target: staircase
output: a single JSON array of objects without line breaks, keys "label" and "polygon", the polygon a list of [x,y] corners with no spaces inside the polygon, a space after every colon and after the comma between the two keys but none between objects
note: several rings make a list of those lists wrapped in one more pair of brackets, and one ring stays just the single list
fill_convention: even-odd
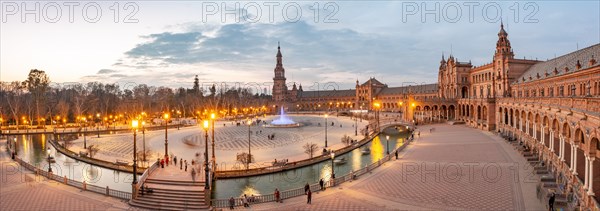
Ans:
[{"label": "staircase", "polygon": [[143,195],[140,193],[136,199],[130,200],[129,204],[135,207],[153,210],[207,210],[211,207],[205,203],[204,182],[182,181],[146,178],[145,183],[152,192],[148,194],[145,189]]}]

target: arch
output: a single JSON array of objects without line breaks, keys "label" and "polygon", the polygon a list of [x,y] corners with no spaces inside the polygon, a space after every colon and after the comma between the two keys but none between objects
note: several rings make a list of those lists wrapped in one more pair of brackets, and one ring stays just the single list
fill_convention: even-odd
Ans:
[{"label": "arch", "polygon": [[481,118],[481,106],[478,105],[477,108],[477,112],[476,117],[477,115],[477,120],[480,120]]},{"label": "arch", "polygon": [[469,90],[468,87],[464,86],[461,88],[461,98],[469,98],[469,92],[468,94]]},{"label": "arch", "polygon": [[566,139],[567,137],[567,141],[571,136],[571,133],[570,128],[566,122],[564,123],[563,124],[561,129],[561,133]]},{"label": "arch", "polygon": [[452,120],[456,118],[455,112],[456,114],[456,109],[454,105],[450,105],[448,108],[448,119]]},{"label": "arch", "polygon": [[488,113],[487,108],[488,107],[484,106],[482,108],[482,119],[487,121],[488,119]]},{"label": "arch", "polygon": [[580,144],[585,144],[585,136],[583,132],[580,128],[578,128],[575,130],[574,137],[574,143],[577,144],[582,143]]}]

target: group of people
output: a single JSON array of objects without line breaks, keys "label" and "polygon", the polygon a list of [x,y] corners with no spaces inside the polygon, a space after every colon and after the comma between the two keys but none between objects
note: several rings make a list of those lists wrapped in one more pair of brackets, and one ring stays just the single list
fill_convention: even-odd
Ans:
[{"label": "group of people", "polygon": [[188,161],[181,158],[178,161],[177,156],[169,155],[171,156],[165,155],[164,158],[160,159],[159,163],[162,169],[163,168],[166,166],[164,165],[169,166],[169,164],[174,164],[176,168],[178,162],[180,162],[179,163],[180,170],[183,170],[187,172],[188,165]]}]

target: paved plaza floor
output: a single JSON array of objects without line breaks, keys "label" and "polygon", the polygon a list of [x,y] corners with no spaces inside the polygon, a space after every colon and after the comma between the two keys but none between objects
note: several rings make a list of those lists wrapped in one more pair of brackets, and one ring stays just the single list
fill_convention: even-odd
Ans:
[{"label": "paved plaza floor", "polygon": [[[294,121],[302,123],[303,127],[295,128],[270,128],[254,125],[250,127],[251,137],[250,146],[255,161],[251,167],[271,166],[271,161],[287,159],[292,162],[309,158],[302,146],[307,143],[317,144],[319,148],[324,147],[325,131],[325,117],[316,115],[289,115]],[[236,160],[236,153],[248,152],[248,139],[249,129],[247,125],[236,126],[232,121],[216,121],[215,126],[215,152],[219,169],[236,169],[241,167]],[[205,141],[204,131],[197,126],[178,129],[169,128],[168,133],[168,139],[169,153],[190,162],[193,158],[202,163]],[[94,145],[98,147],[99,151],[94,157],[98,159],[114,162],[118,160],[131,160],[133,148],[133,133],[104,135],[99,138],[95,135],[90,135],[86,137],[87,146]],[[338,149],[345,146],[341,141],[342,135],[347,135],[356,140],[360,140],[365,137],[360,134],[355,136],[354,120],[349,117],[341,117],[329,116],[328,121],[329,125],[327,130],[328,144],[329,149]],[[144,136],[141,132],[137,132],[137,148],[141,153],[143,146],[143,140],[146,140],[146,149],[151,151],[147,156],[148,163],[164,156],[164,145],[165,141],[164,130],[147,131]],[[69,149],[75,152],[83,151],[83,137],[79,137]],[[368,120],[358,121],[358,130],[367,126]],[[268,116],[264,121],[269,122],[278,116]],[[275,135],[274,139],[269,139],[268,135]],[[212,137],[209,137],[209,150],[211,150],[210,142]]]},{"label": "paved plaza floor", "polygon": [[134,210],[128,206],[126,201],[87,191],[82,191],[79,189],[59,183],[55,181],[50,181],[41,176],[37,176],[31,172],[11,160],[6,151],[5,141],[1,141],[0,146],[0,210]]},{"label": "paved plaza floor", "polygon": [[[538,178],[532,173],[526,161],[507,143],[493,134],[464,126],[439,125],[420,126],[421,135],[400,154],[400,159],[391,161],[355,181],[350,182],[313,194],[312,204],[306,204],[306,197],[298,197],[287,199],[282,204],[273,202],[253,205],[249,208],[236,207],[236,210],[391,210],[546,210],[536,197],[535,188]],[[83,191],[54,182],[43,181],[27,171],[14,172],[17,165],[8,158],[5,152],[1,152],[0,157],[2,164],[0,195],[0,200],[3,210],[118,210],[131,209],[124,201],[93,193]],[[435,132],[428,132],[433,127]]]},{"label": "paved plaza floor", "polygon": [[[422,126],[417,129],[421,131],[421,136],[401,153],[400,159],[389,162],[365,177],[313,195],[312,204],[306,204],[306,197],[298,197],[285,200],[284,203],[269,203],[253,205],[250,209],[257,210],[546,210],[536,197],[535,188],[538,179],[531,173],[525,160],[504,141],[490,133],[462,126],[439,125]],[[433,133],[428,132],[431,127],[436,128]]]}]

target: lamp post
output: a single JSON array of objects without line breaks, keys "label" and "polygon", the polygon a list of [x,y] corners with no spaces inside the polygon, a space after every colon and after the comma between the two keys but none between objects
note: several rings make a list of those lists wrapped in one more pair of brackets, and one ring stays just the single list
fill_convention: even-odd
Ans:
[{"label": "lamp post", "polygon": [[138,120],[134,119],[135,120],[132,120],[131,124],[133,132],[133,139],[134,143],[133,148],[134,148],[133,155],[133,180],[132,184],[134,185],[137,184],[137,150],[136,139],[138,124],[139,124]]},{"label": "lamp post", "polygon": [[331,161],[332,175],[332,179],[335,179],[334,163],[335,153],[333,151],[330,153]]},{"label": "lamp post", "polygon": [[145,140],[145,121],[142,121],[142,126],[143,142],[143,162],[146,162],[146,155]]},{"label": "lamp post", "polygon": [[169,114],[167,113],[165,113],[163,117],[164,117],[165,121],[165,156],[168,156],[168,124]]},{"label": "lamp post", "polygon": [[13,139],[14,148],[13,149],[13,153],[12,157],[14,161],[16,155],[17,155],[18,150],[17,149],[17,139],[15,136]]},{"label": "lamp post", "polygon": [[48,168],[48,172],[51,173],[52,173],[51,162],[51,157],[50,155],[51,151],[50,147],[48,147],[47,152],[47,156]]},{"label": "lamp post", "polygon": [[212,128],[211,126],[212,133],[211,137],[212,145],[212,167],[216,172],[216,165],[215,148],[215,125],[215,119],[216,117],[214,113],[211,114]]},{"label": "lamp post", "polygon": [[84,140],[84,149],[87,149],[86,135],[87,129],[87,124],[86,119],[84,116],[83,119],[82,119],[85,125],[84,126],[84,134],[83,132]]},{"label": "lamp post", "polygon": [[[99,124],[97,122],[96,128],[97,126],[97,138],[100,138]],[[97,119],[100,119],[100,115],[98,112],[96,115]]]},{"label": "lamp post", "polygon": [[209,189],[209,184],[208,182],[209,178],[208,159],[208,132],[209,124],[208,120],[204,120],[204,124],[203,125],[205,132],[205,157],[204,161],[205,173],[205,190],[208,189]]},{"label": "lamp post", "polygon": [[358,117],[356,116],[356,112],[354,116],[355,118],[354,117],[355,121],[355,136],[357,136],[358,135],[357,130],[358,124],[357,126],[358,122]]},{"label": "lamp post", "polygon": [[247,121],[248,127],[248,155],[247,166],[247,170],[249,169],[249,165],[251,162],[251,133],[250,129],[252,122],[250,119]]},{"label": "lamp post", "polygon": [[327,141],[327,127],[328,123],[327,118],[328,118],[328,114],[325,114],[325,148],[329,147],[328,146]]},{"label": "lamp post", "polygon": [[389,154],[389,135],[386,135],[386,153]]}]

